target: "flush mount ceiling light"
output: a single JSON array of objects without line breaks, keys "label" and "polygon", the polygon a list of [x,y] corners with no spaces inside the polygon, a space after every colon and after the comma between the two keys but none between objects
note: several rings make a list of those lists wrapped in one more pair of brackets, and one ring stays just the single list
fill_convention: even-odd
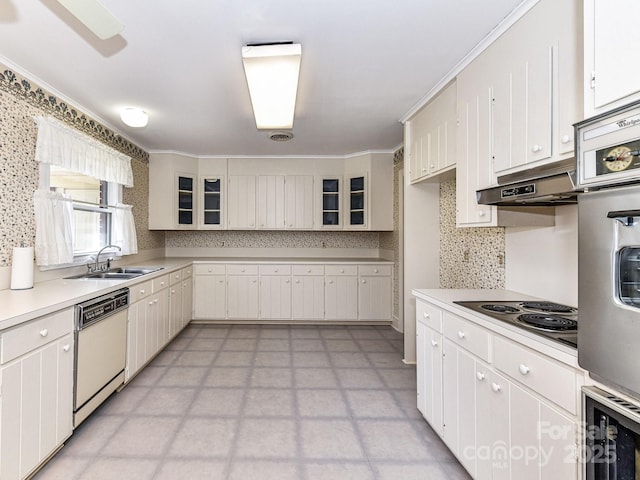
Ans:
[{"label": "flush mount ceiling light", "polygon": [[140,128],[145,127],[148,123],[148,114],[144,111],[138,108],[132,107],[124,107],[120,112],[120,116],[122,121],[128,126],[135,128]]},{"label": "flush mount ceiling light", "polygon": [[242,55],[243,63],[256,123],[257,129],[285,129],[293,127],[293,122],[301,57],[301,45],[292,43],[267,44],[249,45],[242,47]]}]

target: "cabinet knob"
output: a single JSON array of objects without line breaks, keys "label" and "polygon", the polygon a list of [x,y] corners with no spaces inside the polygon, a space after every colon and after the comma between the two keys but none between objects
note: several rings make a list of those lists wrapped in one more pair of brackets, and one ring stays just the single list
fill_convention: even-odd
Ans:
[{"label": "cabinet knob", "polygon": [[340,269],[340,273],[344,273],[344,269]]},{"label": "cabinet knob", "polygon": [[485,216],[485,212],[483,211],[479,211],[478,214],[479,217],[483,217]]},{"label": "cabinet knob", "polygon": [[253,278],[252,283],[256,283],[257,281],[258,280],[254,279]]},{"label": "cabinet knob", "polygon": [[46,337],[48,334],[48,329],[45,328],[40,331],[40,336],[42,337]]},{"label": "cabinet knob", "polygon": [[430,166],[431,169],[434,169],[435,167],[434,163],[433,165],[432,163]]},{"label": "cabinet knob", "polygon": [[145,293],[145,289],[141,289],[140,292],[141,296],[142,295]]},{"label": "cabinet knob", "polygon": [[307,269],[307,271],[306,269],[307,273],[311,273],[311,269]]},{"label": "cabinet knob", "polygon": [[497,393],[501,391],[501,385],[497,383],[493,382],[491,384],[491,388],[493,392]]},{"label": "cabinet knob", "polygon": [[437,347],[438,346],[438,342],[436,340],[432,340],[431,343],[431,344],[433,347]]},{"label": "cabinet knob", "polygon": [[329,280],[328,284],[329,282],[329,284],[333,284],[333,280]]},{"label": "cabinet knob", "polygon": [[291,223],[290,222],[289,227],[293,227],[293,224]]},{"label": "cabinet knob", "polygon": [[224,283],[224,280],[219,280],[219,283]]},{"label": "cabinet knob", "polygon": [[63,351],[65,352],[69,352],[70,350],[70,346],[71,345],[67,344],[63,346]]},{"label": "cabinet knob", "polygon": [[423,167],[422,170],[422,172],[426,172],[427,171],[426,167]]},{"label": "cabinet knob", "polygon": [[537,153],[543,150],[543,147],[540,145],[537,144],[532,147],[532,151],[533,153]]},{"label": "cabinet knob", "polygon": [[296,280],[296,282],[294,283],[299,284],[300,282],[300,280]]},{"label": "cabinet knob", "polygon": [[276,272],[277,274],[278,270],[277,268],[273,270],[275,271],[273,272]]},{"label": "cabinet knob", "polygon": [[478,381],[483,381],[485,378],[485,374],[482,372],[478,371],[476,374],[476,377]]},{"label": "cabinet knob", "polygon": [[173,289],[171,289],[171,294],[175,294],[175,290]]},{"label": "cabinet knob", "polygon": [[429,313],[425,312],[423,312],[423,317],[426,319],[430,317]]},{"label": "cabinet knob", "polygon": [[522,375],[526,375],[530,372],[530,368],[526,365],[524,364],[520,364],[519,366],[519,370]]},{"label": "cabinet knob", "polygon": [[363,279],[362,282],[364,284],[368,283],[366,281],[366,280]]},{"label": "cabinet knob", "polygon": [[164,281],[159,283],[161,284],[159,285],[164,286],[165,282]]},{"label": "cabinet knob", "polygon": [[571,140],[571,136],[567,134],[566,134],[561,137],[561,143],[564,144],[568,144]]},{"label": "cabinet knob", "polygon": [[240,269],[242,270],[240,271],[244,273],[245,271],[245,269]]},{"label": "cabinet knob", "polygon": [[155,298],[154,303],[158,303],[158,299],[156,299]]},{"label": "cabinet knob", "polygon": [[457,334],[459,339],[464,339],[466,335],[464,331],[458,331],[458,333]]},{"label": "cabinet knob", "polygon": [[285,283],[287,283],[287,284],[291,282],[287,279],[286,281],[285,279]]},{"label": "cabinet knob", "polygon": [[153,301],[149,301],[149,303],[148,303],[150,306],[153,305]]}]

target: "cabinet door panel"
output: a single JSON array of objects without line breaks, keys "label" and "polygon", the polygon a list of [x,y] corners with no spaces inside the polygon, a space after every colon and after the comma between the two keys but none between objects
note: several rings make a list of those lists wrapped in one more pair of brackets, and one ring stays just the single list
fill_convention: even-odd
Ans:
[{"label": "cabinet door panel", "polygon": [[[225,275],[198,275],[195,277],[194,310],[194,318],[199,319],[225,319],[227,310],[226,306],[227,298],[227,284]],[[192,314],[188,313],[189,317]]]},{"label": "cabinet door panel", "polygon": [[327,276],[325,286],[325,318],[328,320],[356,320],[358,315],[358,302],[357,298],[358,292],[358,288],[357,277],[345,276]]},{"label": "cabinet door panel", "polygon": [[309,175],[291,175],[285,177],[286,195],[286,228],[295,229],[312,229],[314,225],[313,219],[314,215],[313,194],[313,176]]},{"label": "cabinet door panel", "polygon": [[18,361],[1,370],[2,387],[3,391],[0,413],[0,456],[0,478],[7,478],[11,479],[20,478],[21,420],[21,406],[23,394],[22,389],[22,363]]},{"label": "cabinet door panel", "polygon": [[257,200],[257,227],[261,229],[283,229],[285,226],[285,177],[281,175],[258,175]]},{"label": "cabinet door panel", "polygon": [[359,278],[358,301],[359,318],[362,320],[391,320],[391,277],[367,277]]},{"label": "cabinet door panel", "polygon": [[319,320],[324,319],[324,277],[320,276],[298,276],[293,277],[292,292],[292,318],[295,320]]},{"label": "cabinet door panel", "polygon": [[256,180],[254,175],[231,175],[229,178],[229,186],[227,194],[228,216],[228,220],[229,228],[246,229],[251,229],[255,228],[256,222]]},{"label": "cabinet door panel", "polygon": [[229,275],[228,279],[227,301],[228,299],[228,319],[258,319],[259,306],[258,301],[259,297],[258,282],[258,277],[250,275]]},{"label": "cabinet door panel", "polygon": [[260,317],[267,319],[291,319],[291,279],[287,276],[261,276],[260,281],[260,290],[259,294],[260,300]]},{"label": "cabinet door panel", "polygon": [[[511,472],[517,475],[518,480],[539,480],[539,460],[540,445],[538,433],[540,427],[539,418],[539,400],[515,385],[511,383],[510,390],[511,416],[510,420],[511,438],[510,451],[517,454],[511,456]],[[571,478],[569,477],[543,477],[547,478]]]},{"label": "cabinet door panel", "polygon": [[577,443],[579,438],[577,432],[577,426],[576,422],[568,418],[543,402],[540,402],[540,433],[541,445],[544,449],[545,459],[541,466],[541,479],[561,478],[572,479],[578,479],[578,460],[576,456]]}]

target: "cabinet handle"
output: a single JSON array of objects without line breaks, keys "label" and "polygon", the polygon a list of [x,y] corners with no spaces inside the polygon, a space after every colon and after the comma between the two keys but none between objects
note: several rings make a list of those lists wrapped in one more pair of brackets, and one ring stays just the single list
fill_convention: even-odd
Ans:
[{"label": "cabinet handle", "polygon": [[519,370],[522,375],[526,375],[530,372],[530,368],[526,365],[524,364],[520,364],[519,366]]},{"label": "cabinet handle", "polygon": [[497,393],[501,391],[501,385],[494,382],[491,383],[491,388],[493,392]]},{"label": "cabinet handle", "polygon": [[425,312],[424,311],[423,316],[425,319],[426,319],[430,317],[429,313]]},{"label": "cabinet handle", "polygon": [[433,347],[437,347],[438,346],[438,342],[436,340],[432,340],[431,343],[431,344]]},{"label": "cabinet handle", "polygon": [[46,329],[42,329],[40,332],[41,337],[46,337],[48,334],[48,329],[44,328]]},{"label": "cabinet handle", "polygon": [[466,335],[464,331],[458,331],[458,332],[457,336],[458,334],[459,339],[464,339]]},{"label": "cabinet handle", "polygon": [[532,151],[533,153],[537,153],[543,150],[543,147],[540,145],[537,144],[532,147]]},{"label": "cabinet handle", "polygon": [[63,346],[63,351],[65,352],[69,352],[70,350],[70,346],[71,345],[67,344]]},{"label": "cabinet handle", "polygon": [[571,140],[571,136],[567,134],[566,134],[561,137],[561,143],[566,144],[570,142]]},{"label": "cabinet handle", "polygon": [[476,377],[478,381],[483,381],[485,378],[485,374],[482,372],[478,371],[476,374]]}]

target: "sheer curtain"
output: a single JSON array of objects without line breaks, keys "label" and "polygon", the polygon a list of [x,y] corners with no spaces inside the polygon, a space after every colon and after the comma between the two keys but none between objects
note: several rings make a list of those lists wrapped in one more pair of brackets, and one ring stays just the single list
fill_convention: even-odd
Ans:
[{"label": "sheer curtain", "polygon": [[112,233],[112,244],[118,245],[121,249],[121,255],[127,255],[138,253],[137,241],[137,237],[134,220],[132,212],[132,206],[119,203],[112,207],[113,214]]},{"label": "sheer curtain", "polygon": [[[72,128],[52,117],[34,117],[38,127],[35,160],[41,163],[51,164],[101,180],[129,187],[133,186],[133,175],[131,167],[131,158]],[[44,190],[37,190],[34,196],[36,227],[36,263],[41,266],[63,265],[73,263],[74,227],[73,202],[69,196]],[[129,205],[118,204],[109,206],[112,212],[112,221],[111,226],[112,236],[111,243],[121,246],[123,255],[137,253],[137,239],[133,216]]]},{"label": "sheer curtain", "polygon": [[39,162],[52,164],[105,181],[116,183],[129,187],[133,186],[133,176],[130,162],[131,158],[85,134],[69,127],[55,118],[49,117],[35,117],[38,128],[35,159]]},{"label": "sheer curtain", "polygon": [[63,194],[46,190],[36,190],[34,197],[34,202],[36,225],[35,256],[37,265],[46,266],[68,264],[72,263],[74,258],[73,245],[73,233],[74,229],[73,216],[73,207],[71,198]]}]

